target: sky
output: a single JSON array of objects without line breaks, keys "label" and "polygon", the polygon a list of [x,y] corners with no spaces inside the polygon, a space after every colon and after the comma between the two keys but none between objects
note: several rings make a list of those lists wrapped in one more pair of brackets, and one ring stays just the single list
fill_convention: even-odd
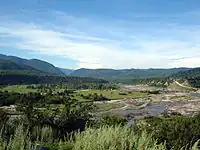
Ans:
[{"label": "sky", "polygon": [[47,61],[58,67],[75,69],[82,68],[112,68],[116,69],[131,68],[163,68],[186,67],[200,67],[200,0],[5,0],[0,0],[0,54],[13,55],[29,59],[35,58]]}]

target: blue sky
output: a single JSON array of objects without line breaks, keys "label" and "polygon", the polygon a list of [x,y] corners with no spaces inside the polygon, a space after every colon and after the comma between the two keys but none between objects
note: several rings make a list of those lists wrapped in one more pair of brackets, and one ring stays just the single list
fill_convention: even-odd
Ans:
[{"label": "blue sky", "polygon": [[36,58],[48,61],[56,66],[67,68],[114,68],[118,69],[127,68],[161,68],[184,67],[200,67],[200,0],[27,0],[7,0],[1,2],[0,9],[0,53],[4,54],[13,55],[26,58]]}]

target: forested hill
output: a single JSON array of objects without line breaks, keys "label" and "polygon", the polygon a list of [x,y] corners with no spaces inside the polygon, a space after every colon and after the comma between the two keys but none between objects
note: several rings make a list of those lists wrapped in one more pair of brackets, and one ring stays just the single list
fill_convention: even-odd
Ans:
[{"label": "forested hill", "polygon": [[36,70],[36,69],[29,66],[28,66],[21,64],[17,64],[9,60],[0,59],[0,74],[24,74],[28,75],[26,74],[31,75],[45,75],[49,74],[38,70]]},{"label": "forested hill", "polygon": [[76,85],[84,83],[107,83],[107,81],[100,79],[96,79],[85,77],[73,77],[65,76],[67,77],[61,76],[57,76],[50,73],[43,72],[35,69],[29,66],[28,66],[21,64],[17,64],[9,60],[0,59],[0,85],[5,85],[10,84],[8,85],[17,84],[61,84],[59,83],[66,84],[74,84]]},{"label": "forested hill", "polygon": [[76,85],[86,83],[109,83],[106,81],[101,79],[97,79],[85,77],[73,77],[65,76],[67,77],[61,76],[39,76],[35,75],[17,74],[0,74],[0,85],[8,85],[27,84],[71,84]]},{"label": "forested hill", "polygon": [[69,69],[59,68],[64,74],[69,75],[74,71],[73,69]]},{"label": "forested hill", "polygon": [[195,68],[185,71],[181,71],[172,75],[172,77],[181,78],[188,78],[200,76],[200,66],[199,68]]},{"label": "forested hill", "polygon": [[181,71],[172,75],[173,78],[177,78],[187,80],[189,84],[193,86],[193,87],[200,88],[200,67],[198,68],[191,69],[187,71]]},{"label": "forested hill", "polygon": [[69,75],[73,76],[90,77],[99,78],[109,80],[114,80],[131,79],[136,79],[141,78],[139,79],[145,78],[160,77],[164,77],[169,76],[180,71],[185,71],[191,69],[189,68],[174,68],[170,69],[124,69],[120,70],[108,69],[79,69],[74,71]]},{"label": "forested hill", "polygon": [[187,83],[188,85],[189,86],[197,88],[200,88],[200,68],[195,68],[185,71],[180,71],[177,73],[170,75],[172,76],[164,77],[154,78],[138,79],[134,79],[129,81],[129,83],[136,84],[143,84],[147,85],[154,86],[166,87],[173,83],[176,80],[178,80],[184,83]]},{"label": "forested hill", "polygon": [[[30,60],[17,57],[13,56],[9,56],[0,54],[0,60],[8,60],[14,63],[19,66],[24,66],[29,67],[36,70],[43,72],[50,73],[48,74],[60,75],[64,75],[64,74],[61,70],[49,63],[41,60],[35,59],[30,59]],[[8,68],[7,70],[9,70],[9,66]],[[6,70],[6,69],[5,67],[4,70]],[[29,68],[28,70],[30,71]],[[20,69],[19,67],[18,69]]]},{"label": "forested hill", "polygon": [[17,65],[17,64],[12,62],[8,60],[6,60],[0,59],[0,69],[2,70],[15,69],[23,69],[23,67],[19,65]]},{"label": "forested hill", "polygon": [[[174,78],[188,78],[198,77],[198,79],[193,79],[190,81],[196,85],[197,81],[199,82],[200,68],[193,68],[195,69],[187,68],[182,68],[160,69],[123,69],[119,70],[111,69],[84,69],[84,68],[76,70],[58,68],[47,62],[41,60],[35,59],[30,59],[30,60],[17,57],[13,56],[1,55],[0,53],[0,73],[3,78],[1,79],[6,79],[6,84],[8,80],[19,83],[19,79],[26,83],[29,79],[33,79],[34,83],[42,83],[42,79],[46,80],[52,79],[54,83],[60,83],[60,81],[66,81],[65,78],[58,77],[54,79],[50,77],[46,78],[48,76],[63,76],[67,75],[73,77],[73,76],[77,77],[81,77],[94,78],[117,82],[124,83],[130,83],[134,81],[140,81],[140,79],[159,78],[163,78],[167,77]],[[6,78],[6,76],[11,77],[13,76],[16,81],[11,80],[13,79]],[[46,83],[51,82],[49,81],[45,81]],[[42,77],[36,77],[37,76],[44,76]],[[22,79],[22,77],[25,78],[26,79]]]}]

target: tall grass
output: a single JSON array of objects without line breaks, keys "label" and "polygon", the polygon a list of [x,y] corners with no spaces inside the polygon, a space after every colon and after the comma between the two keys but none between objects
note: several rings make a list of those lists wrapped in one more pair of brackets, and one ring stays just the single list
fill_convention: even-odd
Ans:
[{"label": "tall grass", "polygon": [[194,145],[192,148],[192,150],[199,150],[199,145],[198,147],[199,143],[199,139]]},{"label": "tall grass", "polygon": [[18,126],[16,129],[15,134],[13,135],[8,139],[3,139],[1,136],[0,142],[0,146],[1,146],[0,150],[5,150],[3,149],[12,150],[23,150],[27,148],[27,147],[31,147],[31,143],[28,137],[27,132],[24,132],[23,130],[23,126]]},{"label": "tall grass", "polygon": [[[16,129],[14,135],[12,135],[8,138],[10,139],[4,138],[3,133],[1,133],[0,140],[0,150],[36,150],[40,144],[38,143],[51,142],[52,138],[52,133],[51,129],[47,127],[41,128],[34,128],[34,131],[31,136],[30,133],[25,129],[24,131],[24,127],[23,125],[19,125]],[[32,143],[31,137],[36,137],[36,139]]]},{"label": "tall grass", "polygon": [[98,129],[87,129],[84,132],[75,134],[74,150],[134,150],[132,149],[139,150],[163,150],[165,149],[165,145],[159,144],[161,145],[157,145],[156,143],[157,142],[152,140],[151,136],[147,135],[145,131],[140,135],[136,135],[130,128],[118,126],[114,126],[116,127],[101,127]]},{"label": "tall grass", "polygon": [[[83,132],[78,132],[74,133],[70,140],[62,141],[55,140],[54,143],[52,140],[48,141],[48,138],[51,139],[51,132],[50,128],[43,128],[39,139],[33,142],[32,142],[30,137],[27,131],[24,131],[23,126],[19,126],[16,130],[14,135],[10,137],[11,138],[7,141],[0,137],[0,150],[36,150],[40,149],[44,145],[50,149],[48,150],[166,150],[165,144],[157,144],[157,141],[153,140],[153,138],[145,132],[139,135],[134,133],[131,128],[119,126],[114,126],[110,127],[106,126],[96,129],[92,128],[88,128]],[[194,144],[194,147],[188,149],[194,150],[198,150],[199,141]],[[41,131],[35,128],[36,132]]]}]

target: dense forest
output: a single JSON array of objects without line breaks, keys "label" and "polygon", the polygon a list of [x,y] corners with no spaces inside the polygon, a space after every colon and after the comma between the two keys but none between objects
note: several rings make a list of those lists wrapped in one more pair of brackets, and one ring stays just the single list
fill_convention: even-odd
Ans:
[{"label": "dense forest", "polygon": [[182,82],[187,81],[189,85],[196,88],[200,88],[200,68],[195,68],[185,71],[180,71],[169,76],[165,77],[152,77],[141,79],[127,79],[116,81],[117,82],[121,81],[122,83],[133,84],[140,84],[152,86],[161,87],[166,87],[170,85],[175,80],[181,80]]},{"label": "dense forest", "polygon": [[191,69],[187,71],[181,71],[172,75],[171,77],[177,79],[175,78],[179,79],[182,79],[188,81],[190,85],[194,86],[192,87],[200,88],[200,68],[193,68],[195,69]]},{"label": "dense forest", "polygon": [[193,68],[195,69],[191,69],[186,71],[181,71],[172,75],[172,77],[179,78],[190,78],[198,76],[200,76],[200,68]]},{"label": "dense forest", "polygon": [[[6,61],[11,62],[17,66],[19,66],[22,68],[13,68],[13,70],[26,69],[30,70],[31,67],[33,71],[36,70],[44,73],[44,72],[49,74],[56,75],[64,75],[64,73],[58,68],[47,62],[41,60],[35,59],[29,59],[31,60],[21,58],[14,56],[9,56],[0,54],[0,65],[2,61]],[[5,70],[9,70],[9,65],[8,67],[7,65],[8,69],[4,68]],[[2,69],[1,67],[0,69]]]},{"label": "dense forest", "polygon": [[200,88],[200,76],[198,76],[194,77],[186,78],[186,79],[189,83],[189,84],[193,86],[193,87]]},{"label": "dense forest", "polygon": [[107,81],[100,79],[96,79],[85,77],[86,78],[79,77],[75,77],[65,76],[67,77],[59,76],[45,76],[27,75],[14,74],[10,74],[4,73],[6,74],[0,74],[0,84],[34,84],[61,84],[59,83],[66,84],[75,84],[77,85],[81,83],[107,83]]},{"label": "dense forest", "polygon": [[36,69],[26,65],[18,64],[15,63],[9,60],[0,59],[0,74],[28,74],[43,75],[47,74],[47,73]]}]

